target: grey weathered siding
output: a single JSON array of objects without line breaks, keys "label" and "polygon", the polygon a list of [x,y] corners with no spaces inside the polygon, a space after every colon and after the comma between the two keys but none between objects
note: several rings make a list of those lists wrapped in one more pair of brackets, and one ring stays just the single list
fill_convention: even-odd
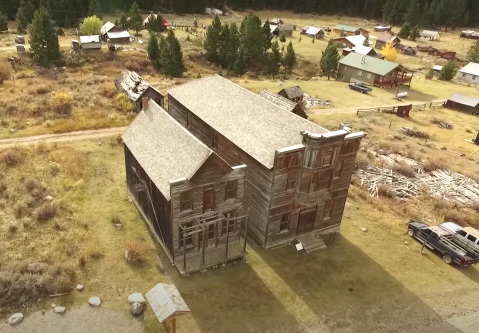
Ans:
[{"label": "grey weathered siding", "polygon": [[[362,75],[358,75],[358,69],[341,64],[340,63],[338,70],[338,72],[337,79],[346,82],[363,82],[367,84],[373,85],[374,84],[374,80],[376,76],[375,74],[362,71]],[[370,74],[370,77],[368,78],[368,74]]]}]

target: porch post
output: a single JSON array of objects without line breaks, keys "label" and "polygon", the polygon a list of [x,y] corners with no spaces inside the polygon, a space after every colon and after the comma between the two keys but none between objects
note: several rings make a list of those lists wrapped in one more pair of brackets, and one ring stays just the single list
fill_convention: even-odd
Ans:
[{"label": "porch post", "polygon": [[247,233],[249,220],[249,216],[250,208],[248,208],[247,213],[245,227],[244,244],[243,249],[243,253],[244,253],[246,248],[247,242]]},{"label": "porch post", "polygon": [[204,266],[205,264],[205,229],[203,224],[203,242],[202,257],[202,262]]},{"label": "porch post", "polygon": [[183,231],[183,246],[184,254],[183,252],[184,266],[184,270],[186,273],[186,232],[184,228]]},{"label": "porch post", "polygon": [[226,235],[226,247],[225,254],[226,260],[228,257],[228,253],[229,237],[229,225],[230,217],[230,213],[227,214],[227,218]]}]

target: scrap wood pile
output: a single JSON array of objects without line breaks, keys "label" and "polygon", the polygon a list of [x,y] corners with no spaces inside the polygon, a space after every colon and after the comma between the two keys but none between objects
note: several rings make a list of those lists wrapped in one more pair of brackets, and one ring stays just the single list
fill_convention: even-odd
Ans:
[{"label": "scrap wood pile", "polygon": [[378,155],[377,158],[381,159],[387,166],[391,168],[398,164],[405,164],[411,167],[419,174],[424,172],[422,167],[418,162],[413,159],[401,156],[401,155],[392,153],[394,154],[384,155]]},{"label": "scrap wood pile", "polygon": [[465,176],[455,172],[451,172],[443,170],[435,170],[419,178],[426,186],[425,188],[430,195],[443,198],[449,201],[454,201],[463,205],[471,205],[479,202],[479,185],[473,180]]},{"label": "scrap wood pile", "polygon": [[415,130],[411,128],[407,127],[402,127],[400,130],[400,132],[407,136],[412,137],[427,139],[429,139],[429,135],[426,133],[422,132],[418,130]]},{"label": "scrap wood pile", "polygon": [[448,129],[453,129],[454,127],[454,125],[443,120],[437,119],[438,118],[433,118],[431,121],[431,123],[436,124],[441,128]]},{"label": "scrap wood pile", "polygon": [[329,100],[325,99],[321,99],[311,96],[304,94],[303,100],[305,108],[310,108],[316,106],[316,105],[329,106],[333,106],[332,102]]}]

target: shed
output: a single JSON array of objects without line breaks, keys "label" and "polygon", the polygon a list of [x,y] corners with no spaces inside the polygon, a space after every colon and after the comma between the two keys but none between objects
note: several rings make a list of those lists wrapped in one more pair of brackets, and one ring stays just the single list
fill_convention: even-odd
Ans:
[{"label": "shed", "polygon": [[128,31],[122,31],[118,32],[110,32],[106,34],[107,36],[107,41],[111,43],[130,43],[131,39],[131,36]]},{"label": "shed", "polygon": [[436,66],[432,66],[434,67],[432,68],[435,73],[438,73],[442,70],[443,66],[438,65],[434,65]]},{"label": "shed", "polygon": [[301,34],[305,35],[308,30],[310,27],[311,26],[306,26],[302,28],[300,34]]},{"label": "shed", "polygon": [[298,102],[302,101],[304,96],[304,92],[302,90],[299,86],[295,86],[291,87],[285,88],[278,92],[278,95],[282,96],[294,102]]},{"label": "shed", "polygon": [[120,32],[121,30],[121,29],[111,22],[108,21],[108,22],[103,25],[100,30],[100,35],[103,40],[106,40],[107,36],[107,33],[112,32]]},{"label": "shed", "polygon": [[281,36],[290,37],[293,35],[294,28],[293,25],[289,24],[285,23],[287,24],[281,24],[277,26],[278,36],[281,37]]},{"label": "shed", "polygon": [[25,46],[23,44],[20,44],[16,45],[17,54],[18,53],[25,53]]},{"label": "shed", "polygon": [[473,30],[465,30],[467,31],[462,31],[460,35],[461,38],[475,39],[479,39],[479,32],[477,32]]},{"label": "shed", "polygon": [[470,63],[463,67],[458,71],[458,78],[465,81],[476,84],[479,84],[479,64],[471,62]]},{"label": "shed", "polygon": [[91,36],[80,36],[80,41],[82,49],[86,50],[89,49],[101,49],[101,45],[100,36],[98,35],[95,35]]},{"label": "shed", "polygon": [[187,313],[191,311],[177,289],[175,285],[171,284],[164,284],[160,283],[145,294],[146,297],[159,322],[171,326],[168,328],[171,333],[176,333],[176,318],[180,315]]},{"label": "shed", "polygon": [[391,26],[376,26],[375,28],[374,26],[374,31],[377,32],[390,32],[392,28]]},{"label": "shed", "polygon": [[311,26],[312,27],[308,27],[308,29],[303,33],[308,36],[316,39],[320,39],[324,37],[325,33],[323,29],[324,28]]},{"label": "shed", "polygon": [[456,52],[454,51],[449,50],[445,49],[439,49],[431,47],[428,52],[429,56],[430,55],[441,57],[441,58],[451,60],[449,59],[454,59],[456,55]]},{"label": "shed", "polygon": [[301,103],[294,102],[280,95],[266,90],[262,90],[259,94],[261,97],[273,103],[287,111],[295,114],[303,118],[307,119],[308,117]]},{"label": "shed", "polygon": [[416,55],[417,53],[417,49],[413,47],[401,44],[399,44],[397,48],[401,53],[408,55]]},{"label": "shed", "polygon": [[125,93],[128,98],[135,106],[135,109],[138,113],[142,108],[142,99],[146,97],[147,98],[155,101],[159,105],[163,108],[164,102],[164,96],[160,92],[145,81],[135,72],[130,71],[125,69],[121,73],[115,80],[115,85],[119,91]]},{"label": "shed", "polygon": [[420,32],[420,36],[423,38],[427,38],[432,41],[436,41],[440,40],[440,34],[438,31],[428,30],[423,30]]},{"label": "shed", "polygon": [[387,34],[379,36],[376,42],[375,47],[377,49],[381,49],[385,47],[386,45],[387,44],[392,42],[393,43],[393,47],[397,48],[400,45],[401,41],[397,36],[393,36],[389,34]]},{"label": "shed", "polygon": [[366,30],[355,26],[346,25],[342,24],[337,24],[333,29],[334,33],[339,34],[343,34],[347,36],[360,35],[360,34],[364,35],[368,35],[370,33]]},{"label": "shed", "polygon": [[477,114],[479,110],[479,98],[471,97],[456,93],[455,93],[450,97],[449,97],[445,104],[445,107],[456,110],[467,112],[469,112],[473,114]]},{"label": "shed", "polygon": [[15,42],[15,43],[20,44],[25,44],[25,40],[24,36],[18,35],[17,37],[16,35]]}]

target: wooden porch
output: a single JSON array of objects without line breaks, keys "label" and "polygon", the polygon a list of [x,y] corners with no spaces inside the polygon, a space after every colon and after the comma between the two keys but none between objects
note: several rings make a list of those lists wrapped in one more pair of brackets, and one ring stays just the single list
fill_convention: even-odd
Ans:
[{"label": "wooden porch", "polygon": [[383,77],[378,77],[376,76],[374,80],[374,86],[382,88],[390,88],[400,86],[404,86],[406,85],[410,87],[413,76],[414,71],[406,70],[408,69],[401,68],[397,74],[397,77],[392,79],[393,80],[385,80],[381,78]]}]

